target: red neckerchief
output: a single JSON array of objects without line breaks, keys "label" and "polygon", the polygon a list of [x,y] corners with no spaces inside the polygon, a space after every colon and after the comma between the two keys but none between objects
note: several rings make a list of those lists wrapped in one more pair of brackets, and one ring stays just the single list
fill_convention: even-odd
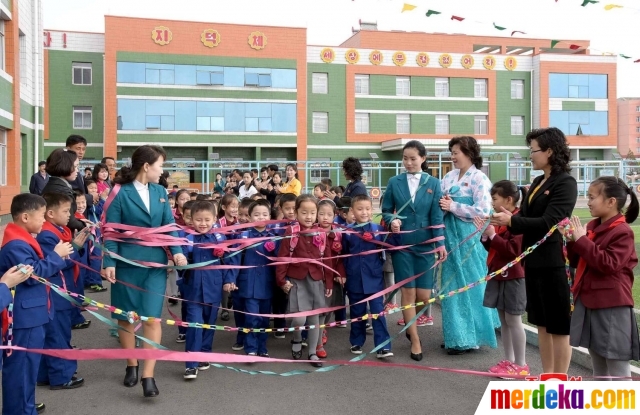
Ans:
[{"label": "red neckerchief", "polygon": [[[490,248],[488,255],[487,261],[487,265],[491,264],[492,261],[497,254],[497,252],[494,248]],[[496,235],[500,235],[504,234],[507,230],[507,226],[497,226],[495,229]],[[514,215],[518,213],[519,211],[518,207],[511,213]]]},{"label": "red neckerchief", "polygon": [[[587,264],[585,260],[581,257],[579,260],[577,267],[573,285],[571,289],[573,294],[577,297],[577,293],[579,292],[580,284],[586,270]],[[626,219],[623,215],[619,215],[619,217],[615,220],[607,227],[595,233],[593,230],[587,230],[586,237],[590,240],[594,240],[597,234],[600,234],[608,231],[622,224],[626,223]],[[599,225],[594,228],[595,230]]]},{"label": "red neckerchief", "polygon": [[[45,222],[43,226],[42,230],[50,231],[55,235],[63,242],[68,243],[72,243],[73,236],[69,228],[65,226],[61,227],[62,230],[58,227],[54,225],[49,222]],[[80,274],[80,268],[78,264],[74,264],[73,272],[74,282],[76,284]]]},{"label": "red neckerchief", "polygon": [[83,214],[76,211],[74,217],[75,215],[75,218],[79,219],[83,220],[81,219],[86,219]]},{"label": "red neckerchief", "polygon": [[[11,241],[17,240],[25,242],[34,250],[39,258],[44,260],[44,256],[41,247],[32,235],[24,229],[18,226],[13,223],[9,223],[6,227],[2,244],[2,248]],[[9,318],[8,310],[6,307],[2,312],[2,335],[5,335],[11,322]],[[48,300],[47,307],[50,311],[50,299],[49,295],[50,287],[46,286]]]}]

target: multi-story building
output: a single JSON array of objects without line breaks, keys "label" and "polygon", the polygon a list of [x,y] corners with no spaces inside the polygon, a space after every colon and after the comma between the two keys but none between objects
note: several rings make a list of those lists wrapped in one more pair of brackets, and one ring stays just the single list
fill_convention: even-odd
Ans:
[{"label": "multi-story building", "polygon": [[617,99],[618,123],[618,152],[625,157],[631,152],[637,157],[640,153],[640,97],[626,97]]},{"label": "multi-story building", "polygon": [[38,160],[44,156],[42,147],[43,113],[43,70],[41,37],[42,29],[40,0],[0,0],[0,216],[2,224],[7,221],[12,197],[27,188],[31,176],[37,169]]},{"label": "multi-story building", "polygon": [[[338,161],[350,155],[364,159],[401,160],[401,148],[410,139],[419,139],[433,152],[445,151],[449,139],[457,135],[473,135],[479,140],[484,152],[520,158],[528,157],[525,135],[533,127],[558,126],[568,136],[574,160],[609,160],[617,146],[616,57],[588,55],[589,41],[567,40],[552,44],[551,40],[360,30],[339,46],[307,46],[305,28],[274,27],[129,18],[106,16],[105,34],[45,31],[46,82],[45,151],[62,144],[70,133],[84,134],[90,142],[87,157],[98,159],[106,154],[121,159],[129,157],[137,146],[147,143],[163,144],[170,159],[250,161]],[[505,177],[506,163],[491,165],[489,173],[493,179]],[[311,174],[309,184],[331,173],[321,169]],[[196,173],[191,176],[194,183],[204,179]]]}]

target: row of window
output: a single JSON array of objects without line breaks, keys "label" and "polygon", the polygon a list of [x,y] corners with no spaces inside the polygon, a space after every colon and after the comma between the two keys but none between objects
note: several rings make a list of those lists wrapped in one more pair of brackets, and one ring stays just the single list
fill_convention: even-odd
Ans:
[{"label": "row of window", "polygon": [[608,112],[604,111],[549,111],[549,125],[559,128],[566,135],[588,135],[601,136],[608,135]]},{"label": "row of window", "polygon": [[122,83],[171,85],[212,85],[230,87],[266,87],[286,89],[296,89],[297,82],[295,69],[248,68],[240,67],[160,64],[125,62],[117,62],[117,82]]},{"label": "row of window", "polygon": [[[328,94],[328,73],[312,73],[312,93],[319,94]],[[396,96],[411,96],[411,78],[406,76],[396,76]],[[355,79],[355,91],[356,95],[370,95],[369,83],[370,83],[369,75],[356,74]],[[435,78],[435,97],[449,97],[449,78]],[[487,79],[474,79],[474,98],[487,98]],[[524,99],[524,80],[511,80],[511,99]]]},{"label": "row of window", "polygon": [[603,99],[608,98],[608,85],[607,87],[608,76],[599,74],[574,74],[552,73],[549,76],[549,94],[550,98],[568,98]]},{"label": "row of window", "polygon": [[[313,112],[312,117],[312,133],[328,133],[329,127],[329,117],[327,112]],[[396,134],[411,134],[411,114],[396,114]],[[366,113],[356,113],[355,118],[355,132],[365,134],[370,133],[369,124],[370,114]],[[435,134],[449,134],[449,115],[435,115]],[[474,116],[474,134],[479,135],[484,135],[488,134],[488,123],[487,116]],[[518,135],[520,136],[524,134],[524,116],[511,116],[511,135]]]},{"label": "row of window", "polygon": [[223,132],[296,132],[297,111],[295,103],[263,103],[190,101],[156,100],[118,99],[118,130],[125,130],[208,131]]}]

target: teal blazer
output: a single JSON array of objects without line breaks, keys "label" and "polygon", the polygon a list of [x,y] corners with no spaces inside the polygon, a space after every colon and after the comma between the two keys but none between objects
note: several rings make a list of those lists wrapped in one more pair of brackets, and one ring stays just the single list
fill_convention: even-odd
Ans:
[{"label": "teal blazer", "polygon": [[[429,226],[443,224],[443,212],[438,204],[442,194],[439,179],[422,172],[419,187],[415,196],[415,201],[411,201],[410,193],[407,180],[407,174],[405,173],[392,177],[389,181],[383,197],[382,212],[383,218],[388,227],[394,218],[394,212],[402,222],[401,231],[416,230],[415,232],[400,235],[398,239],[401,245],[416,244],[440,236],[444,236],[444,228],[428,229],[421,229]],[[434,249],[432,244],[412,248],[423,251]],[[444,246],[444,239],[436,243],[435,247]]]},{"label": "teal blazer", "polygon": [[[106,213],[106,222],[111,223],[117,223],[147,228],[155,228],[169,224],[174,223],[174,218],[168,202],[168,196],[166,190],[161,185],[149,183],[150,211],[146,208],[133,183],[129,183],[121,186],[120,190],[111,203]],[[130,260],[144,261],[167,264],[168,257],[164,247],[145,247],[132,243],[107,241],[104,246],[110,251]],[[103,267],[129,267],[133,266],[105,255],[103,259]],[[170,246],[170,251],[174,255],[183,253],[180,246]],[[177,232],[170,232],[169,234],[178,237]]]}]

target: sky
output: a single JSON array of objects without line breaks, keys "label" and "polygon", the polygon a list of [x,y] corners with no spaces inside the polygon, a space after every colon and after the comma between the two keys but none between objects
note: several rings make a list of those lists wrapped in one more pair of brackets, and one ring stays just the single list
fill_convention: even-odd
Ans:
[{"label": "sky", "polygon": [[[378,30],[396,30],[500,36],[507,36],[514,30],[526,31],[526,38],[589,40],[594,54],[612,53],[629,55],[635,59],[618,59],[618,97],[640,97],[640,63],[632,63],[636,59],[640,59],[640,0],[603,0],[581,8],[581,0],[182,0],[42,0],[44,29],[99,32],[104,32],[104,15],[110,15],[219,23],[228,23],[303,27],[307,27],[307,42],[311,45],[337,46],[352,35],[352,28],[358,28],[359,20],[378,23]],[[404,2],[418,7],[413,11],[401,13]],[[443,13],[427,18],[425,13],[429,8]],[[450,14],[465,17],[465,21],[459,22],[449,19]],[[608,11],[603,9],[608,3],[624,6]],[[493,28],[493,22],[508,29],[501,32]]]}]

